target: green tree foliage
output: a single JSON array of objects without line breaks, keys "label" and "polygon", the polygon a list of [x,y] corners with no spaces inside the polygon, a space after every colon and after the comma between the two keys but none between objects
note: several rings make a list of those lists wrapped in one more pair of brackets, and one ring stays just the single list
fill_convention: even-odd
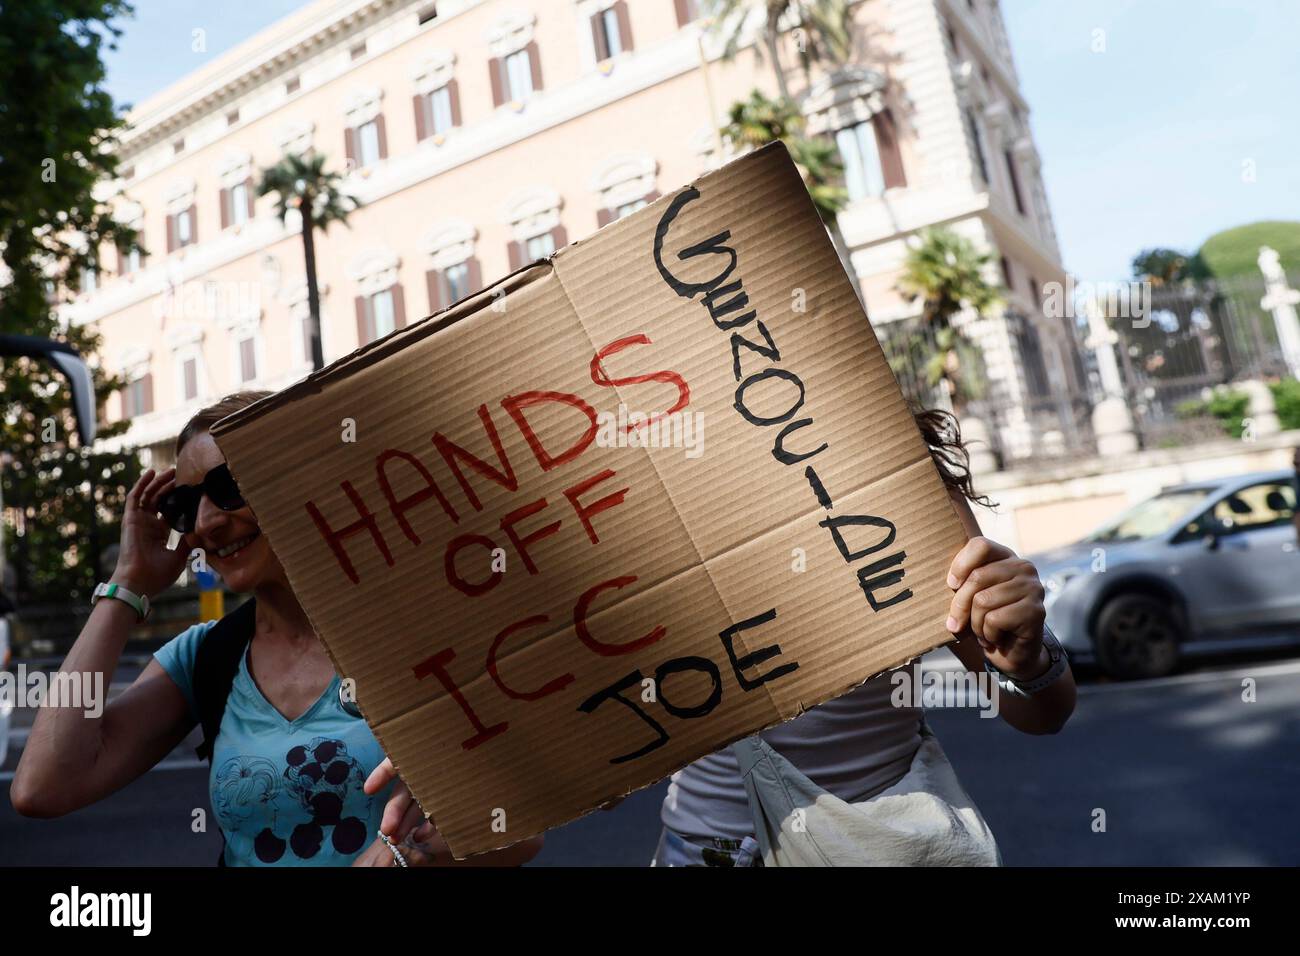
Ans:
[{"label": "green tree foliage", "polygon": [[979,397],[982,383],[977,364],[978,351],[952,323],[953,318],[967,307],[982,315],[1003,301],[1002,290],[986,279],[992,254],[982,252],[970,241],[950,229],[936,227],[923,230],[908,252],[897,285],[899,293],[910,302],[920,302],[923,332],[919,333],[926,341],[925,371],[929,385],[941,385],[955,408],[960,410],[966,402]]},{"label": "green tree foliage", "polygon": [[1280,425],[1283,430],[1291,430],[1300,429],[1300,381],[1293,378],[1286,378],[1269,385],[1271,391]]},{"label": "green tree foliage", "polygon": [[[97,250],[104,244],[132,247],[138,238],[112,221],[109,208],[93,196],[95,183],[115,178],[117,160],[111,151],[121,119],[103,84],[102,52],[119,34],[111,23],[131,10],[120,0],[25,0],[0,3],[0,262],[0,331],[63,339],[89,358],[100,345],[92,327],[63,327],[53,309],[59,289],[75,284],[84,269],[95,267]],[[97,577],[96,558],[101,548],[117,538],[116,517],[140,467],[133,453],[83,450],[77,446],[67,385],[51,366],[22,359],[0,359],[0,383],[4,412],[0,419],[0,468],[5,506],[12,521],[5,534],[6,556],[13,564],[21,601],[86,601]],[[92,364],[97,401],[101,405],[121,383]],[[100,430],[109,440],[126,429],[122,423]]]},{"label": "green tree foliage", "polygon": [[1207,268],[1218,279],[1240,276],[1261,277],[1257,261],[1261,246],[1269,246],[1279,253],[1282,266],[1290,275],[1300,271],[1300,221],[1262,221],[1225,230],[1210,237],[1203,244],[1199,253]]},{"label": "green tree foliage", "polygon": [[762,26],[762,50],[773,72],[781,100],[790,100],[788,81],[781,57],[780,39],[783,24],[797,31],[797,53],[806,81],[810,79],[812,65],[816,63],[845,64],[851,59],[853,51],[852,15],[850,0],[702,0],[701,13],[711,21],[709,29],[724,40],[724,59],[733,59],[739,51],[745,20],[756,9],[761,10]]},{"label": "green tree foliage", "polygon": [[1194,399],[1182,402],[1175,408],[1175,412],[1180,418],[1192,420],[1200,418],[1208,418],[1216,420],[1225,433],[1234,438],[1241,438],[1244,432],[1245,424],[1250,398],[1246,392],[1228,387],[1220,387],[1213,390],[1208,398]]},{"label": "green tree foliage", "polygon": [[824,137],[804,137],[804,119],[795,106],[787,101],[772,100],[758,90],[754,90],[747,99],[733,103],[728,112],[728,122],[720,131],[723,138],[738,152],[759,147],[778,140],[784,141],[801,173],[819,214],[827,226],[833,226],[839,213],[848,202],[848,192],[842,184],[843,168],[835,145]]},{"label": "green tree foliage", "polygon": [[1177,250],[1165,248],[1145,249],[1133,258],[1131,266],[1135,278],[1150,281],[1154,286],[1171,285],[1190,280],[1194,281],[1209,278],[1209,271],[1199,253],[1185,253]]}]

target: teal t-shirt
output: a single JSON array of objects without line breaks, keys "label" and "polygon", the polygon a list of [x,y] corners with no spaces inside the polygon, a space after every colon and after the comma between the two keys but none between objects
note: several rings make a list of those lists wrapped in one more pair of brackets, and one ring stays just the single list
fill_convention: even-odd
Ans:
[{"label": "teal t-shirt", "polygon": [[[340,680],[336,674],[319,699],[296,720],[289,721],[265,698],[250,675],[246,652],[235,677],[214,747],[209,782],[212,809],[225,838],[224,860],[227,866],[346,866],[376,838],[391,787],[370,798],[363,791],[364,780],[386,756],[364,720],[346,712],[339,698]],[[194,721],[199,720],[192,686],[196,651],[215,620],[189,628],[163,646],[154,656],[183,692]]]}]

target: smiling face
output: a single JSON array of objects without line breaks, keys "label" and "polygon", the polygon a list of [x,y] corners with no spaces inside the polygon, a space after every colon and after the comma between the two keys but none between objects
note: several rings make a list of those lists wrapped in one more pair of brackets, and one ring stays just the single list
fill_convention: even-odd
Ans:
[{"label": "smiling face", "polygon": [[[285,581],[285,573],[259,528],[250,508],[245,506],[234,511],[222,511],[206,494],[200,500],[195,529],[188,537],[188,544],[204,549],[206,561],[234,592],[248,593],[262,584]],[[209,433],[201,432],[185,443],[178,456],[176,480],[179,485],[199,485],[208,472],[224,463],[225,459]]]}]

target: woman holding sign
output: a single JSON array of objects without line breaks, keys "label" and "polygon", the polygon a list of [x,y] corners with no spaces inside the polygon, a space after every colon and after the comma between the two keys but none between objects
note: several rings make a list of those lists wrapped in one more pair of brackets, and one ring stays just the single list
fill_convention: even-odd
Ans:
[{"label": "woman holding sign", "polygon": [[[661,814],[664,827],[653,866],[853,865],[997,865],[1001,859],[991,832],[958,782],[908,686],[920,678],[911,667],[879,675],[848,694],[826,702],[795,719],[701,759],[673,775]],[[967,457],[953,416],[930,410],[915,417],[970,538],[951,563],[947,584],[954,591],[946,627],[957,640],[951,647],[963,665],[976,676],[981,706],[995,706],[1003,721],[1028,734],[1059,732],[1073,711],[1077,691],[1064,652],[1045,624],[1044,592],[1034,565],[982,535],[968,502],[990,503],[973,492]]]},{"label": "woman holding sign", "polygon": [[[133,627],[149,615],[149,601],[173,583],[190,560],[217,570],[229,588],[252,597],[224,618],[189,627],[159,650],[134,683],[92,717],[79,708],[49,707],[40,709],[11,786],[12,805],[25,816],[56,817],[99,801],[149,771],[199,726],[204,734],[200,754],[210,759],[210,800],[224,839],[221,865],[330,866],[419,866],[452,864],[450,853],[394,771],[341,681],[208,431],[218,420],[270,393],[243,391],[198,412],[178,435],[176,468],[144,472],[129,493],[123,517],[120,557],[114,575],[96,589],[91,615],[60,670],[98,676],[107,687]],[[474,864],[517,865],[536,855],[542,840],[537,838],[472,860]],[[183,535],[176,550],[166,548],[172,530]],[[189,810],[176,832],[190,832]]]}]

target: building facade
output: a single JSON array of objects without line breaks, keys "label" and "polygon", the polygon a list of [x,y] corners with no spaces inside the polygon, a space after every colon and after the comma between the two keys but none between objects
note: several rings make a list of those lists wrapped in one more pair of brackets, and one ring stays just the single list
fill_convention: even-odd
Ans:
[{"label": "building facade", "polygon": [[[757,3],[738,56],[729,62],[693,0],[317,0],[135,108],[120,147],[121,179],[103,186],[120,219],[139,228],[145,254],[100,250],[100,268],[64,308],[68,322],[96,324],[103,336],[102,362],[129,381],[105,413],[132,423],[124,442],[142,448],[154,466],[171,463],[170,443],[191,413],[222,395],[243,388],[279,389],[311,371],[304,261],[299,222],[278,220],[273,197],[256,197],[260,171],[291,151],[324,153],[328,167],[347,171],[345,188],[364,204],[348,220],[316,234],[323,351],[326,363],[618,218],[730,159],[718,133],[730,105],[757,88],[774,97],[777,86],[771,63],[763,56]],[[1075,376],[1074,344],[1063,324],[1043,315],[1041,287],[1065,276],[997,0],[862,0],[853,6],[858,44],[850,67],[798,69],[798,31],[783,34],[780,50],[790,89],[808,118],[809,132],[833,138],[844,161],[851,202],[840,223],[869,314],[879,329],[917,313],[893,288],[910,237],[926,225],[947,224],[991,252],[1009,292],[1006,309],[965,323],[1014,414],[997,423],[1002,444],[1031,453],[1044,430],[1034,426],[1034,405]]]}]

